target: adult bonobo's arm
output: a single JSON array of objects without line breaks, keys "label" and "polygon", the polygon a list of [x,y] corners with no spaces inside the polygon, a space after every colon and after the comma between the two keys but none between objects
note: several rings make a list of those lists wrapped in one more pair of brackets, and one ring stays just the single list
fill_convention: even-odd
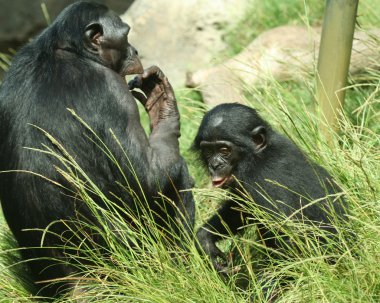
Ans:
[{"label": "adult bonobo's arm", "polygon": [[152,66],[144,71],[144,73],[135,77],[129,84],[131,90],[138,88],[142,90],[144,94],[136,91],[132,91],[133,95],[143,104],[149,116],[150,120],[151,133],[149,139],[150,146],[152,149],[151,161],[158,164],[161,168],[170,166],[179,160],[180,155],[179,150],[179,144],[178,139],[180,135],[179,113],[175,96],[172,88],[167,78],[157,66]]},{"label": "adult bonobo's arm", "polygon": [[[178,201],[175,210],[175,220],[167,220],[173,230],[178,230],[177,234],[182,234],[180,230],[180,226],[184,226],[188,236],[192,233],[194,222],[194,214],[195,210],[192,195],[188,190],[194,186],[193,181],[188,172],[186,164],[180,155],[178,139],[180,135],[179,113],[174,92],[167,78],[158,67],[152,66],[144,71],[143,75],[138,75],[128,84],[133,94],[144,106],[150,118],[150,123],[151,133],[149,137],[149,144],[147,151],[149,169],[148,180],[154,182],[153,187],[156,188],[157,184],[157,174],[159,175],[160,187],[170,186],[169,182],[176,187],[171,190],[166,192],[166,196],[174,201]],[[167,174],[167,178],[162,178],[162,174]],[[134,89],[140,89],[143,93],[133,90]]]}]

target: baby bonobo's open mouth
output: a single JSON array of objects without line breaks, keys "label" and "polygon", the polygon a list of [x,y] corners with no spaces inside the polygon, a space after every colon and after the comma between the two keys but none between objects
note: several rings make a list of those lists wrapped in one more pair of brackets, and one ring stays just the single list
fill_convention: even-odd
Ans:
[{"label": "baby bonobo's open mouth", "polygon": [[231,176],[227,176],[225,177],[216,177],[212,179],[212,183],[213,187],[220,188],[224,186],[222,185],[227,185],[231,179]]}]

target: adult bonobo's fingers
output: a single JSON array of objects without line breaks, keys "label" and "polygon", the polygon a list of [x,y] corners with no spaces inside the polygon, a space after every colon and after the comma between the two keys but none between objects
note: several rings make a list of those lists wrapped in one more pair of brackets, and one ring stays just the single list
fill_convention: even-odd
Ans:
[{"label": "adult bonobo's fingers", "polygon": [[151,95],[149,99],[145,105],[146,105],[145,107],[148,112],[150,112],[155,105],[160,101],[162,96],[164,96],[164,92],[165,91],[161,90],[160,91],[156,93]]},{"label": "adult bonobo's fingers", "polygon": [[147,102],[147,98],[143,93],[136,91],[132,91],[134,89],[142,89],[142,77],[140,74],[133,79],[128,82],[128,86],[133,96],[138,100],[145,106],[146,102]]},{"label": "adult bonobo's fingers", "polygon": [[132,80],[128,83],[129,89],[133,89],[137,88],[142,90],[148,98],[149,99],[151,95],[155,93],[155,91],[160,88],[159,87],[162,83],[162,79],[164,76],[161,70],[156,66],[152,66],[146,69],[145,69],[143,74],[139,75],[138,75]]},{"label": "adult bonobo's fingers", "polygon": [[138,100],[145,106],[146,102],[147,102],[147,98],[146,97],[143,93],[136,91],[131,91],[132,95]]},{"label": "adult bonobo's fingers", "polygon": [[146,74],[144,71],[143,77],[150,77],[155,78],[155,79],[159,85],[163,88],[168,98],[173,99],[175,99],[174,92],[172,87],[168,79],[159,67],[156,66],[152,66],[146,70]]},{"label": "adult bonobo's fingers", "polygon": [[139,75],[137,76],[128,82],[128,86],[130,90],[137,89],[135,88],[141,89],[142,85],[142,77],[143,76]]},{"label": "adult bonobo's fingers", "polygon": [[147,68],[142,75],[142,78],[145,79],[152,77],[156,77],[158,80],[162,81],[165,76],[161,69],[159,67],[155,66],[150,66],[152,67]]},{"label": "adult bonobo's fingers", "polygon": [[175,100],[174,90],[173,89],[167,77],[165,75],[162,79],[162,81],[165,91],[166,94],[168,99]]}]

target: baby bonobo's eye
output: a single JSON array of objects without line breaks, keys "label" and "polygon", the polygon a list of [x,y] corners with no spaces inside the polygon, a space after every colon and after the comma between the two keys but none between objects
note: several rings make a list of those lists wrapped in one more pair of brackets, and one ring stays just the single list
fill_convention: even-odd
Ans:
[{"label": "baby bonobo's eye", "polygon": [[222,147],[219,149],[219,153],[222,155],[227,157],[228,156],[232,153],[231,152],[230,148],[226,147]]},{"label": "baby bonobo's eye", "polygon": [[208,148],[207,148],[203,150],[203,154],[205,158],[209,159],[213,154],[212,150]]}]

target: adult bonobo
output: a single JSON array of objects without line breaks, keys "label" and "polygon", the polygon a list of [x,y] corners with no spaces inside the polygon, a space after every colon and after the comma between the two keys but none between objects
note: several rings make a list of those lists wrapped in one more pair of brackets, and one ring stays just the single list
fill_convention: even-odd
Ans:
[{"label": "adult bonobo", "polygon": [[[260,117],[254,109],[240,104],[223,104],[214,108],[205,115],[193,144],[194,148],[199,151],[204,164],[208,169],[212,179],[213,186],[229,189],[234,193],[241,196],[248,193],[256,204],[266,212],[273,216],[285,215],[305,219],[323,229],[334,232],[334,228],[329,223],[328,211],[334,211],[340,216],[344,214],[342,203],[335,203],[332,207],[326,195],[338,193],[339,189],[334,183],[330,175],[322,168],[308,159],[295,144],[272,129],[269,124]],[[245,223],[247,215],[235,201],[229,200],[224,202],[217,212],[197,233],[199,242],[205,253],[209,255],[216,269],[222,271],[226,270],[225,266],[217,261],[217,257],[224,257],[215,244],[219,240],[230,231],[235,235]],[[278,242],[273,238],[273,234],[264,225],[257,222],[258,230],[266,245],[273,248],[278,248]],[[292,214],[299,210],[298,216]]]},{"label": "adult bonobo", "polygon": [[[67,222],[60,224],[56,222],[78,218],[96,222],[91,211],[79,198],[59,171],[63,166],[56,158],[36,150],[49,148],[59,152],[57,145],[52,143],[41,130],[45,130],[60,143],[82,169],[88,178],[112,201],[119,204],[120,208],[129,208],[137,213],[144,203],[156,217],[156,221],[165,231],[172,222],[181,222],[188,232],[192,229],[194,217],[194,204],[191,192],[181,190],[192,188],[193,182],[188,173],[187,167],[179,153],[179,114],[172,88],[167,79],[157,67],[151,67],[144,72],[136,51],[128,42],[129,27],[114,13],[101,5],[84,2],[78,2],[66,8],[43,33],[17,53],[1,87],[0,99],[0,198],[5,218],[21,247],[50,247],[21,250],[25,259],[39,259],[29,263],[36,280],[42,281],[63,277],[73,272],[71,266],[53,265],[52,259],[64,259],[64,252],[56,248],[65,244],[61,237],[71,239]],[[128,74],[143,73],[132,83],[146,94],[138,94],[150,117],[152,130],[148,139],[141,125],[137,105],[124,78]],[[158,200],[160,191],[173,202],[167,204]],[[42,242],[42,232],[34,229],[44,229],[52,223],[49,230],[59,236],[47,232]],[[94,134],[69,111],[69,107],[93,130]],[[44,287],[45,294],[54,295],[57,287]],[[103,206],[101,199],[89,192],[98,205]],[[98,237],[93,239],[97,244],[104,245]],[[137,197],[146,202],[141,204],[136,203]],[[101,141],[109,150],[99,147]]]}]

